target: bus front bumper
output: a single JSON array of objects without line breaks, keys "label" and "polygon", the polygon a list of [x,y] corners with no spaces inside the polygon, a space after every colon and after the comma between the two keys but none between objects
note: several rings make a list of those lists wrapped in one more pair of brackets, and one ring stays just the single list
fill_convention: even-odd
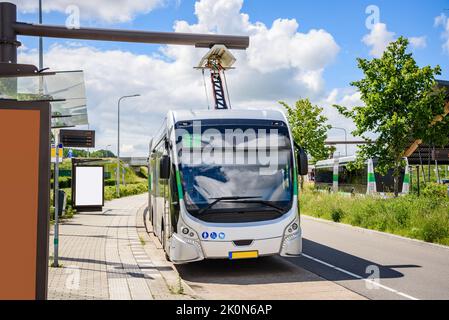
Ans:
[{"label": "bus front bumper", "polygon": [[170,258],[173,263],[178,264],[182,264],[200,261],[206,259],[228,259],[232,256],[231,253],[248,252],[257,252],[257,256],[268,256],[279,255],[285,257],[293,257],[301,255],[302,251],[302,241],[301,230],[295,234],[283,237],[268,239],[254,240],[249,246],[236,246],[234,242],[216,241],[202,241],[200,245],[199,240],[194,240],[186,239],[180,235],[174,234],[170,243]]},{"label": "bus front bumper", "polygon": [[170,243],[170,259],[173,263],[178,264],[182,264],[200,261],[205,259],[204,258],[203,252],[200,245],[198,241],[194,240],[186,239],[177,234],[173,234]]},{"label": "bus front bumper", "polygon": [[281,248],[280,255],[284,257],[291,257],[300,256],[302,253],[302,237],[301,230],[298,231],[300,232],[285,237]]}]

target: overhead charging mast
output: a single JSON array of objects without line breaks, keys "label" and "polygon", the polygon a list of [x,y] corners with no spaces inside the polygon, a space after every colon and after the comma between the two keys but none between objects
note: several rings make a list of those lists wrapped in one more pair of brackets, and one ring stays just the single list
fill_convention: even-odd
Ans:
[{"label": "overhead charging mast", "polygon": [[[218,110],[231,109],[228,86],[227,85],[226,76],[225,72],[230,69],[234,69],[233,66],[236,61],[236,59],[225,45],[215,44],[210,50],[201,60],[196,69],[202,69],[204,78],[204,71],[209,69],[213,96],[214,100],[214,108]],[[206,89],[206,95],[207,93],[207,87]]]}]

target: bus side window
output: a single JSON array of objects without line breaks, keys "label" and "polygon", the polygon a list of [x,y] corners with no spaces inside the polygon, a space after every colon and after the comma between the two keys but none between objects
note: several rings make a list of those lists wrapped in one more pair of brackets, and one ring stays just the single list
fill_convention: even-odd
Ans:
[{"label": "bus side window", "polygon": [[171,221],[174,232],[177,232],[177,227],[179,219],[180,209],[178,187],[177,189],[176,170],[176,166],[172,164],[169,185],[169,193],[170,209]]},{"label": "bus side window", "polygon": [[151,185],[152,187],[151,192],[155,197],[157,194],[156,189],[158,184],[157,183],[157,173],[156,164],[157,162],[155,150],[153,150],[153,152],[151,156],[150,161],[151,173],[150,171],[151,177]]},{"label": "bus side window", "polygon": [[176,166],[174,165],[172,165],[170,177],[170,194],[171,202],[174,204],[179,205],[179,197],[177,185],[176,174]]}]

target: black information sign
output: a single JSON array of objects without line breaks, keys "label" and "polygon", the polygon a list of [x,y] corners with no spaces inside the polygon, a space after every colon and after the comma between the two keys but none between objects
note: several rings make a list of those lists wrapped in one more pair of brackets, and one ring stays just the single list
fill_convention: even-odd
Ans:
[{"label": "black information sign", "polygon": [[95,131],[91,130],[69,130],[65,129],[60,131],[60,141],[64,147],[71,148],[69,147],[78,148],[95,148]]}]

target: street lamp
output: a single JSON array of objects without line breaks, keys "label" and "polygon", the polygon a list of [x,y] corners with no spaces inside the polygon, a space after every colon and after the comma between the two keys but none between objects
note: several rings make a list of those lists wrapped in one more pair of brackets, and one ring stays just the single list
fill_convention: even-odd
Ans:
[{"label": "street lamp", "polygon": [[347,130],[345,128],[337,127],[332,127],[332,129],[341,130],[343,130],[345,134],[345,155],[347,158],[348,154],[348,146],[347,141],[348,143],[347,136]]},{"label": "street lamp", "polygon": [[134,94],[136,95],[132,95],[122,96],[118,101],[118,131],[117,150],[117,161],[116,180],[116,191],[117,197],[120,197],[120,188],[119,190],[120,184],[120,105],[122,100],[128,98],[138,97],[141,95],[139,94]]}]

